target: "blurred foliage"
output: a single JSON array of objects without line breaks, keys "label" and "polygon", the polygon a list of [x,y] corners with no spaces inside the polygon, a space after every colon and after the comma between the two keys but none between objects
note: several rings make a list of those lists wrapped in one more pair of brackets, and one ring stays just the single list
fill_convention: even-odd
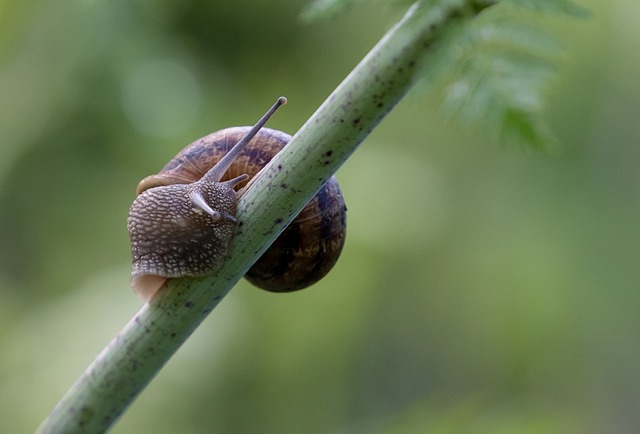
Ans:
[{"label": "blurred foliage", "polygon": [[[558,41],[549,34],[549,28],[540,22],[540,14],[561,15],[584,17],[588,15],[586,9],[570,1],[560,0],[503,0],[481,13],[479,17],[470,22],[465,21],[457,26],[448,26],[446,35],[440,35],[441,42],[433,48],[437,53],[429,63],[422,80],[425,88],[442,90],[443,109],[450,115],[455,115],[465,123],[483,123],[479,131],[503,143],[529,145],[540,148],[548,148],[557,141],[540,115],[543,108],[542,96],[555,76],[561,46]],[[309,21],[334,15],[364,0],[318,0],[310,2],[302,14],[302,19]],[[446,3],[460,5],[460,0],[438,0],[424,3],[434,5],[434,14],[443,13],[435,11],[436,7],[443,8]],[[467,14],[475,16],[477,7],[483,8],[488,2],[481,1],[466,6]],[[396,0],[384,3],[405,7],[412,2]]]},{"label": "blurred foliage", "polygon": [[[310,21],[329,17],[333,17],[349,8],[359,4],[368,2],[372,4],[384,4],[405,7],[414,3],[414,1],[408,0],[311,0],[303,9],[301,13],[301,18],[305,20]],[[482,7],[488,4],[499,3],[505,4],[509,7],[514,6],[536,11],[540,12],[557,13],[570,15],[578,17],[583,17],[588,16],[588,9],[578,4],[571,0],[475,0],[473,7]],[[462,0],[444,0],[446,1],[424,0],[428,2],[442,4],[447,3],[457,5],[461,4]]]},{"label": "blurred foliage", "polygon": [[[446,82],[429,94],[411,93],[389,116],[338,173],[349,208],[349,235],[343,256],[332,274],[311,289],[288,295],[266,294],[243,282],[233,290],[116,425],[113,433],[328,433],[619,433],[637,431],[640,382],[636,374],[639,357],[640,270],[637,264],[640,242],[640,127],[636,114],[640,112],[638,3],[634,0],[583,1],[593,16],[583,22],[540,16],[524,29],[550,28],[564,47],[559,79],[542,111],[562,145],[555,156],[533,155],[498,146],[438,114]],[[55,1],[0,1],[0,354],[0,419],[5,432],[31,432],[100,350],[140,306],[128,287],[129,249],[124,220],[138,180],[160,168],[180,147],[213,130],[252,122],[277,95],[286,94],[290,103],[272,121],[273,127],[293,133],[398,17],[396,7],[357,4],[335,18],[302,25],[298,20],[304,1],[208,2],[63,0]],[[512,43],[534,54],[542,40],[536,37]]]}]

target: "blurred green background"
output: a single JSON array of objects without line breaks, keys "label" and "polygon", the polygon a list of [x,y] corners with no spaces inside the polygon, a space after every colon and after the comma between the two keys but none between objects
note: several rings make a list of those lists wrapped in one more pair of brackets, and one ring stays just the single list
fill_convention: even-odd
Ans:
[{"label": "blurred green background", "polygon": [[[498,145],[438,114],[438,99],[415,92],[404,99],[337,174],[349,207],[347,244],[341,260],[326,279],[306,291],[286,295],[265,293],[241,281],[118,422],[113,433],[627,433],[640,431],[640,170],[640,4],[636,0],[582,1],[593,12],[589,21],[545,20],[564,44],[567,52],[545,114],[563,145],[557,152],[547,155]],[[401,14],[398,8],[360,4],[334,19],[304,25],[298,18],[304,0],[198,2],[134,0],[0,0],[0,422],[3,433],[31,432],[96,355],[141,305],[128,286],[130,255],[125,221],[138,179],[156,171],[184,145],[212,130],[254,122],[279,94],[290,100],[269,125],[293,133]]]}]

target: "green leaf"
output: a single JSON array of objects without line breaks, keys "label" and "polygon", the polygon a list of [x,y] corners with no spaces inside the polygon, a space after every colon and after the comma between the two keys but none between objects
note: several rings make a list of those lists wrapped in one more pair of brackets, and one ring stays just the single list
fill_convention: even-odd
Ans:
[{"label": "green leaf", "polygon": [[[443,111],[448,118],[457,117],[462,123],[479,125],[493,139],[509,143],[515,143],[541,148],[556,142],[541,118],[545,96],[557,74],[557,70],[564,48],[545,26],[549,18],[555,16],[584,17],[589,15],[586,9],[569,0],[504,0],[485,10],[473,20],[449,29],[439,46],[439,56],[425,68],[423,85],[430,90],[436,90],[442,97]],[[302,14],[306,20],[335,15],[356,2],[363,4],[364,0],[313,0]],[[466,13],[470,16],[474,15],[488,3],[482,0],[466,1]],[[386,0],[390,4],[404,4],[405,0]],[[460,4],[460,0],[449,0],[453,3]]]},{"label": "green leaf", "polygon": [[542,119],[545,97],[555,77],[564,47],[544,26],[544,22],[538,12],[566,12],[574,9],[568,8],[569,2],[544,0],[534,5],[524,0],[514,0],[502,2],[486,10],[466,25],[453,28],[439,48],[438,56],[424,71],[424,86],[429,90],[438,92],[443,101],[443,112],[449,118],[455,117],[464,123],[478,126],[492,139],[505,143],[546,148],[556,142]]},{"label": "green leaf", "polygon": [[[570,0],[504,0],[504,3],[511,3],[526,9],[542,12],[560,14],[583,18],[589,16],[589,10],[583,7]],[[303,10],[300,17],[304,21],[312,21],[337,15],[351,6],[356,3],[364,3],[365,0],[311,0]],[[391,5],[396,5],[403,8],[409,4],[414,3],[414,0],[387,0],[381,2]],[[474,2],[470,2],[472,8],[476,4],[482,8],[485,2],[478,0]],[[375,0],[369,0],[371,4]],[[377,0],[378,4],[382,1]]]},{"label": "green leaf", "polygon": [[506,143],[525,143],[537,148],[547,148],[556,143],[556,140],[549,130],[546,124],[541,122],[540,118],[526,111],[520,110],[506,110],[503,116],[503,122],[504,128],[502,132],[501,142]]},{"label": "green leaf", "polygon": [[[423,84],[430,90],[436,90],[442,97],[444,114],[449,118],[457,117],[464,124],[479,126],[491,139],[543,149],[556,142],[541,118],[546,94],[556,76],[563,49],[562,44],[544,27],[553,16],[584,17],[588,15],[587,10],[569,0],[503,0],[483,11],[479,16],[463,25],[453,26],[447,31],[439,45],[439,56],[425,68]],[[361,3],[365,0],[314,0],[305,10],[303,16],[306,20],[335,15],[356,2]],[[469,16],[474,15],[488,3],[482,0],[467,0],[465,9]],[[403,4],[404,0],[387,0],[388,3]],[[459,0],[450,0],[452,4],[466,3]],[[425,6],[431,4],[424,0]]]}]

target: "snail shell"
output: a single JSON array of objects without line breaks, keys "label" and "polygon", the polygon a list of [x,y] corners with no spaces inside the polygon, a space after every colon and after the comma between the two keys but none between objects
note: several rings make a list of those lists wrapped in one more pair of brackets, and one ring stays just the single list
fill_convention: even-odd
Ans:
[{"label": "snail shell", "polygon": [[[253,285],[272,292],[288,292],[306,288],[324,277],[335,264],[344,246],[346,231],[346,209],[342,193],[335,177],[331,177],[294,220],[250,269],[245,276]],[[147,177],[139,183],[136,193],[140,194],[153,187],[192,183],[200,179],[211,168],[249,131],[251,127],[232,127],[212,133],[190,144],[174,157],[158,174]],[[246,174],[252,179],[289,141],[291,136],[283,132],[263,127],[237,157],[220,181],[230,180]],[[236,191],[247,184],[244,180],[236,185]]]}]

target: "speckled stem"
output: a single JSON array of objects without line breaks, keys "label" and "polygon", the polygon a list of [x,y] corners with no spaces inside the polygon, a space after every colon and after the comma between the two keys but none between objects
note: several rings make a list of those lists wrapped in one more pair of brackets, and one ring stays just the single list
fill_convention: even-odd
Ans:
[{"label": "speckled stem", "polygon": [[234,242],[232,256],[218,272],[205,278],[186,278],[170,280],[149,303],[144,305],[135,316],[109,344],[62,399],[39,429],[39,433],[97,433],[107,431],[181,345],[323,184],[355,150],[359,144],[405,94],[413,83],[417,70],[429,60],[430,48],[437,41],[441,28],[461,19],[468,18],[481,9],[478,1],[450,0],[434,0],[416,3],[399,22],[382,39],[297,133],[290,143],[254,181],[239,201],[237,216],[242,223]]}]

